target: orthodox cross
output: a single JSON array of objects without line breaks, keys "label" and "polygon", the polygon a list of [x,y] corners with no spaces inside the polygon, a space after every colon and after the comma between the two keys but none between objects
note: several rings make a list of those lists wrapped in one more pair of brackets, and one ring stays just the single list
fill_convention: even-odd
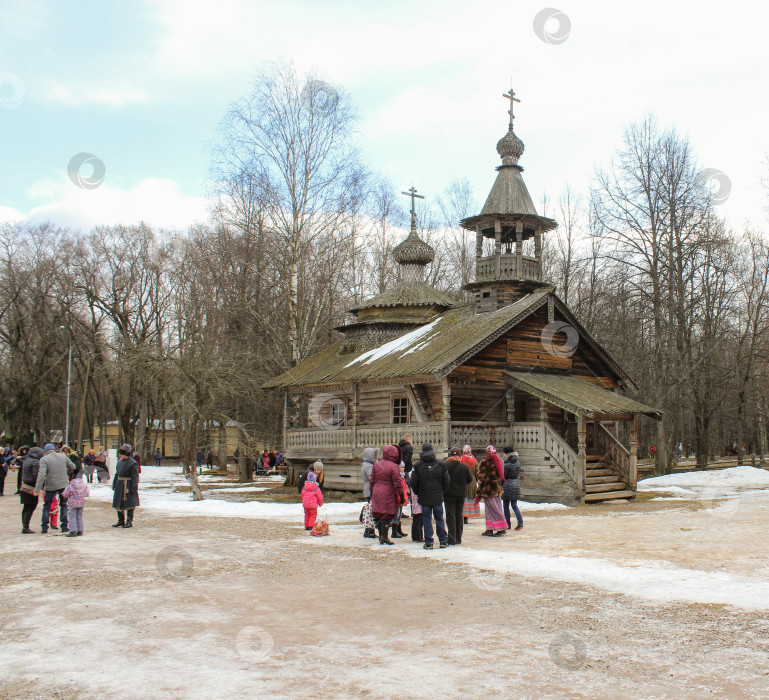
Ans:
[{"label": "orthodox cross", "polygon": [[416,230],[416,221],[415,202],[415,198],[425,199],[425,197],[421,195],[416,194],[417,190],[413,186],[407,191],[400,193],[404,195],[410,196],[412,201],[411,206],[411,226],[412,230]]},{"label": "orthodox cross", "polygon": [[503,97],[510,100],[510,108],[508,112],[510,116],[510,128],[514,127],[513,126],[514,114],[514,102],[519,102],[520,104],[520,99],[516,97],[513,89],[511,88],[508,93],[503,94]]}]

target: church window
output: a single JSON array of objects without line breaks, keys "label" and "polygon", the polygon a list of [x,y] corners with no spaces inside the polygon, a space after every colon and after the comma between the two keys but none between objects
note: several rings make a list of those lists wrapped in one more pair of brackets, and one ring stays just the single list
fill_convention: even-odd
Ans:
[{"label": "church window", "polygon": [[345,426],[346,407],[344,401],[338,400],[331,403],[331,425],[335,427]]},{"label": "church window", "polygon": [[394,397],[392,405],[393,424],[401,424],[408,423],[409,421],[410,408],[408,398],[404,397]]}]

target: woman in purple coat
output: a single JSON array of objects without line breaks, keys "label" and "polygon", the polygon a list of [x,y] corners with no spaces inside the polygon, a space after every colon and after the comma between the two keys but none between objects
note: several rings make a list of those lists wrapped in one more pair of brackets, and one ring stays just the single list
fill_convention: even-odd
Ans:
[{"label": "woman in purple coat", "polygon": [[378,531],[380,544],[390,545],[394,544],[388,537],[390,521],[394,518],[399,506],[404,503],[402,482],[399,467],[401,459],[401,452],[399,447],[394,445],[386,445],[383,450],[383,458],[374,464],[370,477],[372,514]]}]

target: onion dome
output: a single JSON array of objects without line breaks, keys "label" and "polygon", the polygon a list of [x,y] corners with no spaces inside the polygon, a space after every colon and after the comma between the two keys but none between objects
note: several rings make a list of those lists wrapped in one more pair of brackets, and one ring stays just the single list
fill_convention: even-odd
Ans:
[{"label": "onion dome", "polygon": [[512,122],[507,133],[507,134],[500,139],[497,144],[496,149],[502,160],[503,166],[517,166],[518,162],[524,151],[524,144],[520,138],[514,133]]},{"label": "onion dome", "polygon": [[393,249],[393,256],[396,262],[402,265],[406,265],[411,264],[424,266],[432,262],[435,257],[435,250],[428,244],[421,240],[413,228],[408,237]]}]

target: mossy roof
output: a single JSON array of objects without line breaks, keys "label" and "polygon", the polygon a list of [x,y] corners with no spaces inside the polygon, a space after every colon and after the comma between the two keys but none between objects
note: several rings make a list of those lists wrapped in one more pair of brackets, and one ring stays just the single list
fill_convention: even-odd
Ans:
[{"label": "mossy roof", "polygon": [[662,418],[663,412],[617,393],[600,387],[579,377],[533,372],[507,372],[513,385],[566,410],[573,414],[590,418],[600,415],[623,414],[643,414],[658,420]]},{"label": "mossy roof", "polygon": [[292,368],[264,385],[265,388],[328,384],[419,375],[431,375],[441,379],[545,303],[553,287],[544,287],[495,312],[476,314],[471,304],[448,309],[427,323],[371,350],[348,353],[341,352],[346,342],[341,341]]},{"label": "mossy roof", "polygon": [[403,282],[349,310],[353,312],[369,308],[403,306],[438,306],[444,308],[450,308],[456,306],[456,302],[452,298],[422,282]]}]

